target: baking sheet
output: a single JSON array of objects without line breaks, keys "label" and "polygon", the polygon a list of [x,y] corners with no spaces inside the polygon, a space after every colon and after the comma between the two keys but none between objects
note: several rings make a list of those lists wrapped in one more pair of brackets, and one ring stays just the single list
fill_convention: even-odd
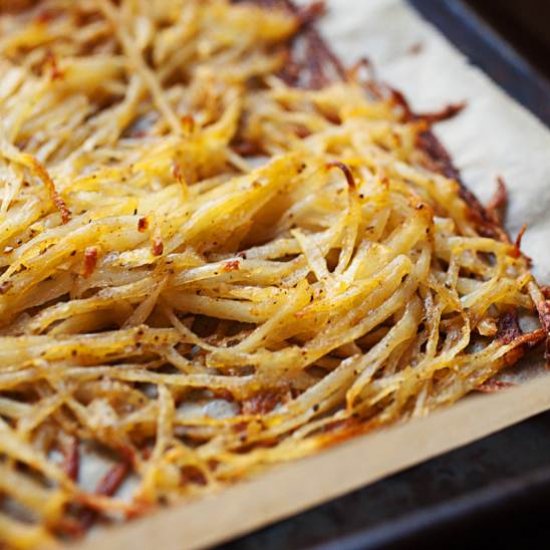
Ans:
[{"label": "baking sheet", "polygon": [[[467,110],[457,118],[440,125],[437,132],[452,155],[466,182],[482,201],[487,201],[496,187],[496,175],[502,175],[508,183],[511,201],[508,216],[508,228],[513,236],[525,221],[529,223],[523,246],[526,253],[535,259],[535,272],[541,281],[550,283],[550,258],[546,253],[546,239],[550,239],[550,216],[546,216],[550,201],[550,132],[528,113],[509,98],[466,60],[402,0],[333,0],[328,2],[330,15],[321,26],[323,33],[345,62],[351,63],[366,54],[373,61],[381,78],[406,93],[416,111],[431,111],[450,102],[467,101]],[[161,547],[165,550],[202,547],[220,542],[322,502],[520,421],[550,407],[550,377],[542,376],[517,388],[491,396],[475,396],[434,415],[354,440],[316,456],[275,468],[255,478],[200,500],[162,511],[133,523],[91,535],[80,547],[93,549],[98,545],[105,549]]]}]

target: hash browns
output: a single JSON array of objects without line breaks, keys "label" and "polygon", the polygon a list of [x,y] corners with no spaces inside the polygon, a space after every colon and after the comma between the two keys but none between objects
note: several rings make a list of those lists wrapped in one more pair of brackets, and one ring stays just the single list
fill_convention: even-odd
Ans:
[{"label": "hash browns", "polygon": [[[12,548],[29,548],[83,535],[96,521],[121,521],[160,505],[214,490],[269,465],[302,457],[347,437],[430,412],[471,392],[547,337],[550,310],[518,246],[503,231],[495,207],[486,211],[462,185],[446,153],[431,133],[431,125],[459,109],[427,115],[415,115],[399,93],[365,76],[361,65],[346,70],[312,27],[321,5],[300,11],[284,1],[230,4],[227,0],[80,0],[21,2],[0,13],[0,198],[0,516],[0,541]],[[94,489],[87,487],[82,467],[94,452],[107,456],[109,465]],[[527,331],[523,319],[540,317],[539,327]],[[118,493],[124,484],[131,487],[130,497]]]}]

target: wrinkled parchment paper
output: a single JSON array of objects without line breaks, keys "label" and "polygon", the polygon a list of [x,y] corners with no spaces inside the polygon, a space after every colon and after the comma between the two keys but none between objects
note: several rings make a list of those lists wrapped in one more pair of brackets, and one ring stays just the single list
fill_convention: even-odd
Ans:
[{"label": "wrinkled parchment paper", "polygon": [[[328,0],[330,13],[321,26],[324,36],[348,65],[365,55],[373,61],[380,78],[404,92],[416,111],[433,111],[451,102],[467,101],[468,107],[459,117],[438,126],[437,134],[450,152],[467,185],[486,203],[495,190],[497,174],[505,177],[510,193],[507,225],[511,235],[516,235],[523,223],[528,223],[529,228],[523,241],[523,250],[535,260],[535,273],[542,282],[550,282],[550,218],[550,143],[550,131],[502,92],[482,73],[469,65],[467,60],[402,0]],[[165,550],[202,547],[215,544],[345,493],[434,456],[482,437],[550,408],[550,378],[540,369],[531,368],[529,378],[536,378],[519,387],[489,396],[473,396],[452,407],[417,420],[353,440],[315,456],[277,467],[252,479],[200,500],[169,509],[129,524],[91,535],[79,548],[112,550],[161,548]]]}]

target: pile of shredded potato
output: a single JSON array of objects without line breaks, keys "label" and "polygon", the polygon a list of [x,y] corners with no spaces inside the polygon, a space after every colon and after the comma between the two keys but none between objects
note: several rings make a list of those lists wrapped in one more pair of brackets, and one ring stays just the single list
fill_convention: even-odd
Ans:
[{"label": "pile of shredded potato", "polygon": [[[318,4],[300,11],[283,2],[231,3],[227,0],[49,0],[0,2],[0,500],[0,546],[27,548],[81,535],[96,522],[120,521],[146,512],[156,506],[213,490],[268,465],[302,457],[349,436],[426,413],[470,393],[546,336],[549,309],[524,257],[500,227],[498,207],[505,195],[502,187],[490,209],[483,209],[462,186],[429,128],[443,113],[422,116],[411,113],[400,94],[372,81],[364,64],[345,71],[314,31],[312,22],[321,10]],[[523,320],[538,311],[542,321],[526,332]],[[90,483],[93,460],[100,471]]]}]

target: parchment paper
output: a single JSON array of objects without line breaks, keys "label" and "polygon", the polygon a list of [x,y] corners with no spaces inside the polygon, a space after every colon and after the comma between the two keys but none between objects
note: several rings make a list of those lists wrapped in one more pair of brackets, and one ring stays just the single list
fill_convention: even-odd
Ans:
[{"label": "parchment paper", "polygon": [[[487,201],[495,189],[495,177],[502,174],[508,183],[511,202],[508,213],[508,228],[514,236],[524,222],[530,224],[522,246],[535,261],[535,272],[542,282],[550,282],[550,258],[546,251],[550,236],[550,131],[503,93],[486,77],[473,67],[433,28],[426,23],[402,0],[329,0],[330,13],[320,28],[344,61],[351,63],[366,55],[373,61],[381,78],[404,92],[416,110],[432,111],[451,102],[467,100],[467,110],[457,118],[438,126],[438,134],[450,152],[465,181],[482,201]],[[165,550],[202,547],[220,542],[345,493],[429,458],[477,439],[550,408],[550,376],[542,374],[534,380],[495,395],[469,397],[460,403],[430,416],[353,440],[313,457],[277,467],[254,478],[200,500],[159,512],[150,517],[91,536],[79,548],[146,549],[157,547]]]}]

